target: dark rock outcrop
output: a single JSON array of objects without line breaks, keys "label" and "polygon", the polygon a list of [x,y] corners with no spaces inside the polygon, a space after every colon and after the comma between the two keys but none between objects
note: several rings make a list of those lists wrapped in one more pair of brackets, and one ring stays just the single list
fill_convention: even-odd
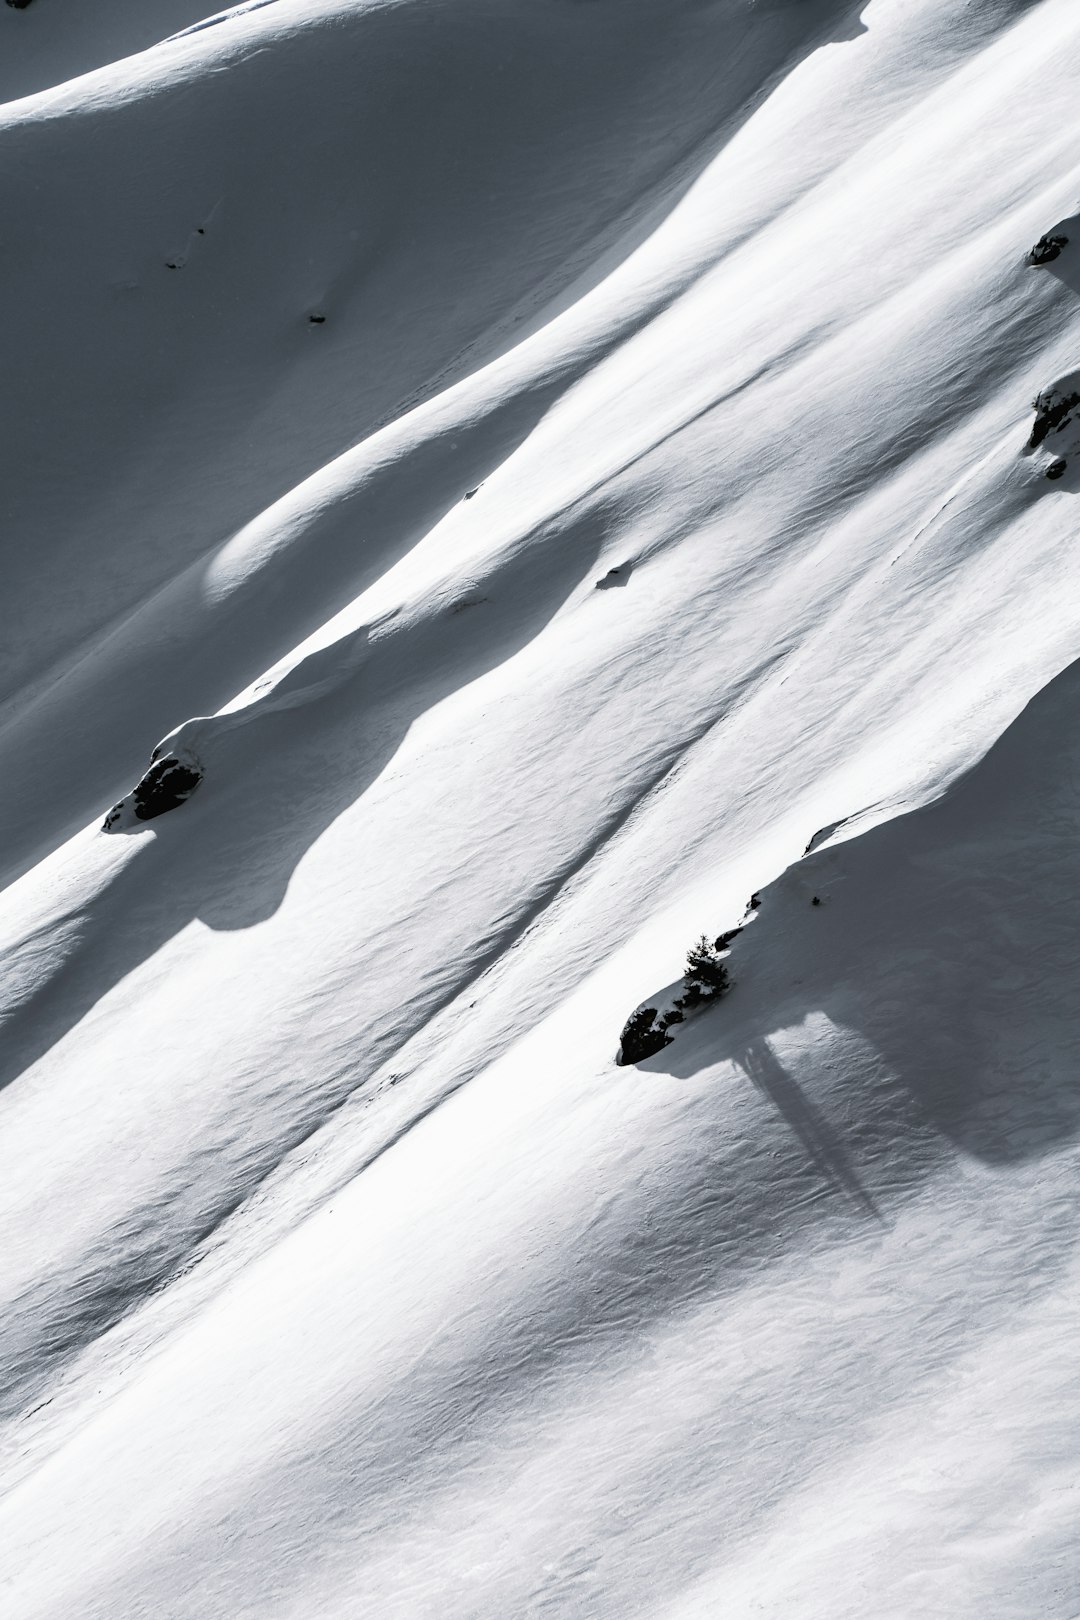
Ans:
[{"label": "dark rock outcrop", "polygon": [[1026,261],[1029,266],[1040,267],[1050,263],[1059,257],[1064,247],[1068,245],[1069,237],[1059,234],[1049,234],[1042,237],[1036,245],[1029,252]]},{"label": "dark rock outcrop", "polygon": [[186,800],[202,780],[201,773],[191,765],[185,764],[173,756],[166,756],[152,765],[135,788],[133,795],[134,816],[143,821],[152,819],[177,807]]},{"label": "dark rock outcrop", "polygon": [[152,763],[131,794],[112,808],[103,822],[103,831],[113,831],[135,822],[149,821],[178,807],[186,801],[202,781],[202,771],[191,761],[185,762],[173,755],[158,757],[156,750]]},{"label": "dark rock outcrop", "polygon": [[1027,448],[1034,451],[1053,432],[1060,431],[1067,423],[1073,410],[1080,404],[1080,392],[1060,392],[1054,387],[1039,394],[1034,402],[1035,418]]}]

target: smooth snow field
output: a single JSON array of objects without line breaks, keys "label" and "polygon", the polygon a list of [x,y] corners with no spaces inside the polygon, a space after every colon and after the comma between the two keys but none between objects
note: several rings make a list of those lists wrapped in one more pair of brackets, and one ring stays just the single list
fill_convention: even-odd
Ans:
[{"label": "smooth snow field", "polygon": [[[0,1618],[34,1620],[1075,1620],[1080,1616],[1080,2],[1048,0],[252,0],[214,14],[196,0],[8,0],[0,20]],[[615,1062],[635,1009],[674,1010],[689,947],[727,933],[729,991],[677,1016],[647,1057]]]}]

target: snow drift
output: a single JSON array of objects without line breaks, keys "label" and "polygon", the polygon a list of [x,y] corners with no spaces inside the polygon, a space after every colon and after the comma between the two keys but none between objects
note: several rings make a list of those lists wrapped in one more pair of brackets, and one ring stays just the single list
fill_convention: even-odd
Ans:
[{"label": "snow drift", "polygon": [[[2,11],[0,41],[37,39],[0,108],[5,323],[0,1101],[2,1537],[8,1611],[21,1617],[511,1616],[1072,1616],[1075,1196],[1073,765],[1080,625],[1076,539],[1080,21],[1070,0],[870,0],[870,4],[612,0],[280,0],[215,16],[113,3],[95,49],[51,46],[62,11]],[[730,934],[756,891],[761,910],[730,947],[732,990],[637,1067],[613,1064],[626,1015],[662,1000],[697,937]]]}]

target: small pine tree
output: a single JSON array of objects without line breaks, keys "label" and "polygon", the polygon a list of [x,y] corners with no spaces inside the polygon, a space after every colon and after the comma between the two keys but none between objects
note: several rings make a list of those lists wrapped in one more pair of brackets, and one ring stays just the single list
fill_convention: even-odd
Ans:
[{"label": "small pine tree", "polygon": [[715,998],[723,994],[731,987],[728,971],[715,946],[711,944],[706,936],[702,935],[697,943],[690,948],[687,954],[687,965],[684,979],[689,996],[697,986],[698,992],[696,1000]]}]

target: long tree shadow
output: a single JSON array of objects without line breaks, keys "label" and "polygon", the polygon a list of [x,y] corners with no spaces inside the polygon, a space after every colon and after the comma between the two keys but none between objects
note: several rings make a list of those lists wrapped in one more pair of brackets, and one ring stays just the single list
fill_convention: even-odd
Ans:
[{"label": "long tree shadow", "polygon": [[840,1135],[811,1101],[792,1074],[783,1067],[768,1039],[761,1039],[742,1050],[734,1059],[760,1093],[769,1100],[800,1142],[808,1157],[826,1181],[864,1213],[884,1224],[878,1206],[861,1182],[852,1157],[847,1150]]}]

